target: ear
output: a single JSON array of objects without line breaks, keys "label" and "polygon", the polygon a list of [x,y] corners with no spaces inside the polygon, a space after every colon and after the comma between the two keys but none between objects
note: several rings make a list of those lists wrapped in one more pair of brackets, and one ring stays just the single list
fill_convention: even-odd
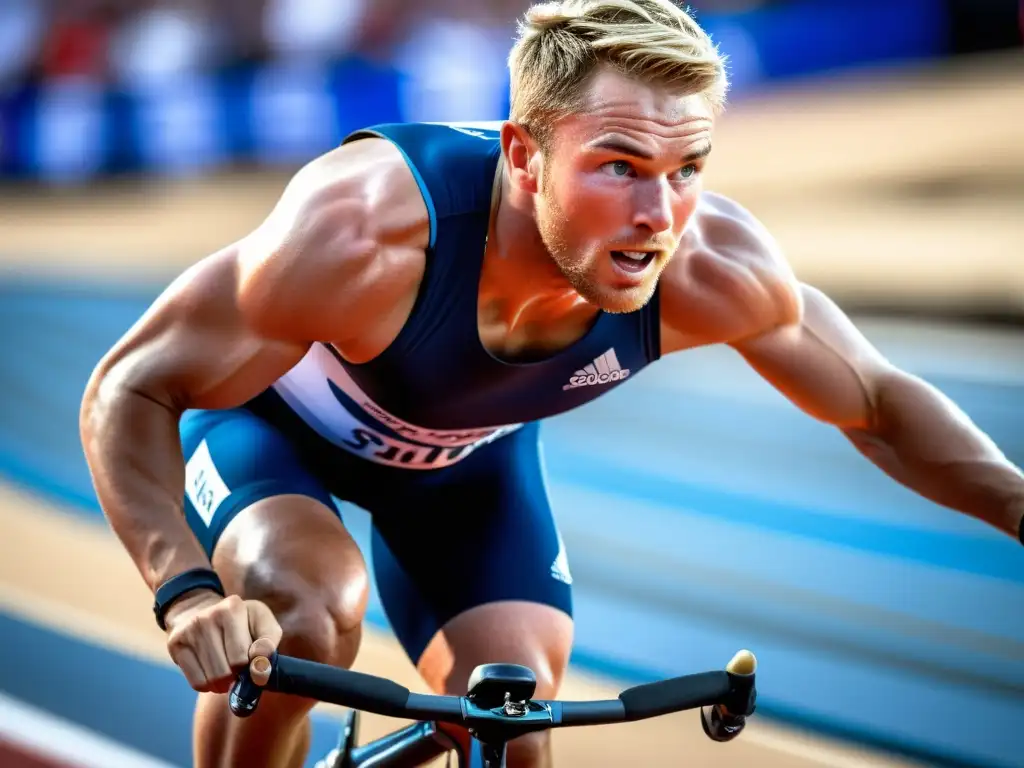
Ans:
[{"label": "ear", "polygon": [[502,126],[500,139],[508,177],[514,186],[526,192],[537,193],[538,187],[541,155],[539,146],[523,125],[507,120]]}]

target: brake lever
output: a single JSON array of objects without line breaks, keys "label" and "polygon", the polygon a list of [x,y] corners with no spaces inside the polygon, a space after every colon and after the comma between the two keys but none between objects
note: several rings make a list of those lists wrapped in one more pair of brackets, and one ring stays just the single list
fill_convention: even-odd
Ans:
[{"label": "brake lever", "polygon": [[264,657],[257,657],[240,672],[229,693],[229,707],[234,715],[241,718],[246,718],[250,716],[256,711],[264,688],[253,681],[251,671],[251,667],[265,661],[269,666],[267,673],[268,679],[275,666],[276,652],[268,659]]},{"label": "brake lever", "polygon": [[730,694],[723,703],[701,708],[700,712],[702,728],[709,738],[717,742],[727,742],[737,737],[745,726],[746,717],[754,713],[756,706],[756,692],[755,679],[757,663],[756,658],[748,651],[741,651],[735,655],[726,668],[731,686]]}]

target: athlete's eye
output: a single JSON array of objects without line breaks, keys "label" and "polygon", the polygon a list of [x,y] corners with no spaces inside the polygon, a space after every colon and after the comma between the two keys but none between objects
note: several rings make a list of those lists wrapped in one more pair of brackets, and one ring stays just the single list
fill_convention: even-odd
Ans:
[{"label": "athlete's eye", "polygon": [[685,179],[689,179],[696,173],[697,169],[695,165],[691,164],[684,167],[679,170],[679,174],[680,178]]},{"label": "athlete's eye", "polygon": [[628,176],[632,170],[630,163],[622,160],[606,163],[604,168],[613,176],[622,178]]}]

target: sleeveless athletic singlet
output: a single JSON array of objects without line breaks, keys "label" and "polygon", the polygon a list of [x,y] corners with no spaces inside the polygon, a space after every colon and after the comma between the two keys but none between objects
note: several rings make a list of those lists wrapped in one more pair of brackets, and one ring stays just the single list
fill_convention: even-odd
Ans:
[{"label": "sleeveless athletic singlet", "polygon": [[424,279],[410,317],[392,344],[376,358],[364,364],[346,363],[331,346],[319,343],[265,395],[279,399],[293,414],[274,425],[301,440],[295,430],[313,430],[334,447],[383,465],[412,469],[435,469],[455,464],[477,448],[528,423],[582,406],[635,375],[659,356],[658,294],[640,311],[623,314],[601,313],[584,337],[566,349],[539,360],[523,363],[501,361],[485,350],[478,333],[478,290],[489,223],[494,177],[500,157],[499,132],[494,128],[437,124],[397,124],[372,127],[350,134],[345,143],[368,137],[386,137],[402,151],[416,179],[429,212],[430,232]]}]

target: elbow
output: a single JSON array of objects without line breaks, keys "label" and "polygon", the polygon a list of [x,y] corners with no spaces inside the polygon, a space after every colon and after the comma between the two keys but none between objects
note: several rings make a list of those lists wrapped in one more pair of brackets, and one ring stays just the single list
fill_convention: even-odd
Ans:
[{"label": "elbow", "polygon": [[894,368],[888,368],[874,377],[870,393],[870,414],[865,431],[878,441],[905,448],[912,445],[915,451],[931,453],[942,447],[938,445],[927,446],[928,442],[956,441],[964,435],[978,433],[967,415],[937,388],[916,375]]},{"label": "elbow", "polygon": [[99,361],[91,372],[84,389],[79,406],[79,430],[83,446],[87,446],[95,427],[98,413],[102,411],[102,403],[104,398],[108,396],[109,390],[108,382],[110,369],[109,354]]},{"label": "elbow", "polygon": [[92,370],[83,392],[79,408],[79,432],[81,442],[88,458],[91,445],[94,441],[105,420],[105,416],[125,394],[125,388],[118,383],[117,367],[109,352]]},{"label": "elbow", "polygon": [[877,465],[886,468],[896,465],[895,447],[899,440],[901,413],[904,409],[898,403],[907,391],[910,376],[894,368],[887,367],[877,371],[871,376],[862,378],[864,401],[863,409],[856,418],[845,424],[838,425],[840,430],[859,452]]},{"label": "elbow", "polygon": [[865,419],[859,430],[880,439],[884,439],[892,435],[900,426],[901,414],[906,414],[907,404],[912,404],[929,388],[922,380],[891,365],[887,365],[878,369],[864,379],[864,388],[867,405]]},{"label": "elbow", "polygon": [[92,445],[101,438],[102,432],[113,423],[115,414],[132,412],[132,404],[141,398],[160,404],[164,399],[156,389],[156,382],[144,374],[144,366],[129,365],[130,358],[113,350],[99,361],[91,373],[83,392],[79,408],[79,433],[83,448],[88,456]]}]

